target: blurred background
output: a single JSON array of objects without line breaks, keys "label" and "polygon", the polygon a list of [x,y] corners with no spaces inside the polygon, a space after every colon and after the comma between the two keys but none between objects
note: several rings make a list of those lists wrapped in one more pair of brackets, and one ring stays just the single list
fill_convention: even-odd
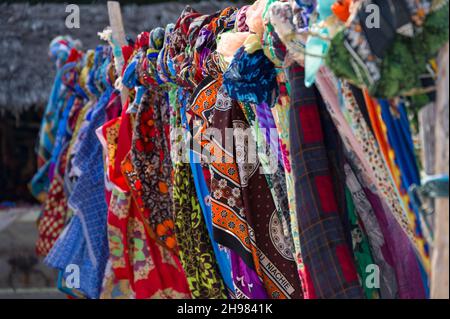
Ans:
[{"label": "blurred background", "polygon": [[[55,289],[57,274],[42,263],[35,255],[35,244],[37,233],[36,222],[41,209],[28,190],[28,184],[36,170],[36,160],[35,149],[42,115],[48,99],[55,74],[55,68],[48,55],[48,45],[53,38],[59,35],[68,35],[81,41],[83,49],[95,48],[101,42],[96,34],[109,25],[106,1],[71,1],[80,6],[80,29],[69,29],[65,26],[67,2],[57,1],[20,1],[1,1],[0,6],[0,246],[0,298],[66,298]],[[185,6],[189,4],[198,11],[208,13],[233,4],[239,5],[246,1],[176,1],[136,0],[134,1],[121,1],[123,19],[127,36],[134,38],[138,33],[176,21]]]}]

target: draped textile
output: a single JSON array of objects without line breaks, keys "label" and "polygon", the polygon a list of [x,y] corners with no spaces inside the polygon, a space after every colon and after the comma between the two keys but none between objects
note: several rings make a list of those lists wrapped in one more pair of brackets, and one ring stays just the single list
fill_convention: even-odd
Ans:
[{"label": "draped textile", "polygon": [[311,298],[362,298],[362,291],[352,256],[346,242],[333,191],[332,183],[323,138],[323,134],[314,89],[304,87],[304,69],[295,64],[288,69],[288,77],[291,87],[291,105],[290,126],[292,169],[297,173],[295,187],[297,203],[297,213],[299,226],[302,255],[307,274],[311,280],[311,285],[306,287]]},{"label": "draped textile", "polygon": [[[224,148],[224,144],[214,141],[211,146],[213,153],[220,149],[225,150],[223,160],[211,162],[212,179],[211,184],[213,220],[215,229],[215,236],[219,242],[237,252],[246,264],[255,270],[263,282],[268,295],[273,299],[298,298],[302,296],[299,280],[291,253],[285,254],[285,240],[281,224],[270,192],[265,177],[259,173],[260,163],[240,163]],[[223,137],[227,128],[239,129],[243,131],[249,128],[248,124],[242,111],[237,103],[230,100],[215,107],[211,126],[221,131]],[[202,86],[193,94],[191,110],[204,121],[207,126],[207,117],[211,113],[216,102],[216,94],[220,86],[220,81],[210,78],[206,78]],[[246,158],[248,151],[245,145],[237,146],[235,151],[238,157]]]}]

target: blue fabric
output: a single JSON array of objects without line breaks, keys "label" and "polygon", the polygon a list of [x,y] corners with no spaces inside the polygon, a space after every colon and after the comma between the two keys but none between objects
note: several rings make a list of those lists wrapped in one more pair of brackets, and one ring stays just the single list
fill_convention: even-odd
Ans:
[{"label": "blue fabric", "polygon": [[305,26],[309,26],[310,17],[311,15],[314,11],[316,7],[316,0],[295,0],[298,6],[302,9],[300,12],[301,18],[302,16],[303,23]]},{"label": "blue fabric", "polygon": [[[50,161],[51,165],[56,165],[59,158],[64,145],[67,142],[71,135],[67,127],[70,113],[74,104],[75,99],[75,95],[71,95],[64,110],[62,114],[61,119],[58,124],[56,137],[52,154]],[[53,172],[49,172],[50,176],[54,173]]]},{"label": "blue fabric", "polygon": [[88,80],[87,83],[87,87],[90,92],[97,97],[101,97],[103,91],[101,88],[102,84],[106,88],[111,86],[107,79],[107,74],[106,69],[110,61],[107,57],[105,60],[105,56],[109,56],[111,48],[100,45],[96,48],[94,55],[94,63],[92,68],[89,72]]},{"label": "blue fabric", "polygon": [[[323,58],[327,53],[330,43],[323,39],[329,37],[330,33],[327,27],[322,27],[317,31],[320,37],[311,35],[307,39],[305,47],[305,85],[310,88],[314,83],[318,72],[323,63]],[[316,8],[317,14],[315,25],[323,22],[333,15],[333,12],[331,8],[335,0],[316,0],[317,4]],[[304,6],[307,11],[309,6]],[[305,18],[309,21],[310,13],[308,17]],[[310,5],[309,9],[311,9]]]},{"label": "blue fabric", "polygon": [[30,183],[30,191],[35,198],[39,198],[42,193],[47,193],[48,190],[50,185],[50,181],[48,177],[48,174],[50,166],[50,162],[48,161],[42,166],[41,166],[37,172],[33,177]]},{"label": "blue fabric", "polygon": [[[80,270],[83,266],[83,271],[94,271],[94,270],[91,264],[86,262],[90,259],[85,257],[86,249],[85,250],[86,243],[84,239],[81,223],[79,217],[75,215],[66,227],[47,256],[44,262],[51,267],[58,269],[61,273],[64,280],[68,274],[66,271],[67,267],[72,264],[80,267]],[[80,284],[86,285],[84,275],[81,275],[81,270],[80,273]],[[77,289],[82,287],[73,287]],[[60,284],[60,288],[64,286]]]},{"label": "blue fabric", "polygon": [[271,107],[275,101],[277,86],[276,77],[276,73],[274,65],[266,56],[262,50],[258,50],[252,54],[246,53],[245,47],[241,47],[236,53],[226,72],[223,74],[223,84],[230,97],[235,100],[246,103],[251,103],[259,105],[265,102]]},{"label": "blue fabric", "polygon": [[139,59],[141,58],[142,54],[136,54],[136,55],[132,60],[126,67],[122,77],[122,82],[127,88],[131,89],[137,86],[137,73],[136,69],[138,65]]},{"label": "blue fabric", "polygon": [[78,298],[78,297],[75,292],[77,290],[75,289],[71,289],[65,286],[64,272],[63,271],[59,271],[58,273],[57,286],[58,290],[59,290],[63,293],[74,298]]},{"label": "blue fabric", "polygon": [[420,176],[414,150],[414,147],[409,127],[409,122],[406,116],[403,103],[398,105],[398,113],[395,117],[391,112],[391,109],[388,101],[384,100],[380,100],[380,103],[382,111],[382,117],[387,126],[388,138],[391,145],[395,151],[396,157],[396,161],[400,168],[402,181],[406,191],[412,184],[420,185]]},{"label": "blue fabric", "polygon": [[63,83],[63,77],[65,73],[76,65],[75,63],[69,63],[58,69],[52,89],[50,97],[46,107],[45,113],[42,121],[40,134],[39,135],[39,155],[42,159],[47,160],[43,166],[39,168],[38,172],[34,176],[30,184],[31,192],[37,199],[43,192],[47,192],[50,184],[49,175],[50,161],[54,148],[55,142],[55,138],[58,133],[58,128],[62,114],[61,113],[66,104],[66,97],[67,89]]},{"label": "blue fabric", "polygon": [[78,265],[80,269],[81,285],[79,289],[87,298],[99,298],[101,290],[104,272],[109,255],[107,235],[107,205],[105,195],[103,154],[102,147],[94,131],[106,122],[106,113],[105,109],[113,91],[110,87],[104,92],[92,113],[91,121],[86,129],[86,134],[73,161],[75,166],[79,168],[81,173],[73,188],[69,198],[69,206],[74,212],[74,216],[65,230],[45,260],[47,264],[64,272],[69,263]]},{"label": "blue fabric", "polygon": [[89,100],[89,97],[85,91],[86,90],[79,85],[80,84],[76,84],[74,90],[75,94],[79,95],[77,96],[79,97],[86,100]]},{"label": "blue fabric", "polygon": [[[199,155],[195,153],[191,148],[189,151],[190,163],[198,199],[201,207],[208,232],[220,271],[225,284],[230,291],[235,295],[235,290],[232,278],[231,261],[228,250],[223,247],[219,247],[218,243],[214,239],[213,232],[212,213],[211,206],[209,203],[210,192],[207,186],[200,161]],[[185,96],[180,95],[179,97],[182,105],[180,110],[182,123],[187,133],[189,130],[189,124],[186,115],[186,104],[189,99]],[[183,89],[180,89],[180,94]]]},{"label": "blue fabric", "polygon": [[[396,114],[393,113],[389,103],[387,100],[380,99],[379,101],[381,109],[382,118],[387,128],[388,141],[395,153],[395,161],[400,171],[401,185],[404,192],[408,192],[411,186],[415,185],[419,186],[421,185],[421,181],[411,133],[404,103],[402,101],[396,108]],[[415,232],[419,237],[423,237],[419,207],[411,204],[410,206],[416,216]],[[425,244],[424,249],[429,252],[428,244]]]}]

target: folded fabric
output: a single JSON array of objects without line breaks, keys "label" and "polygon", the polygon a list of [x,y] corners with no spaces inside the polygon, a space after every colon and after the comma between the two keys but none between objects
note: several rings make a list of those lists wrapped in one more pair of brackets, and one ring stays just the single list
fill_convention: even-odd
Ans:
[{"label": "folded fabric", "polygon": [[274,94],[277,88],[276,78],[276,74],[273,63],[267,58],[261,49],[252,54],[248,54],[242,46],[237,52],[227,71],[223,74],[223,83],[230,97],[241,102],[257,104],[258,105],[265,102],[271,106],[274,102]]}]

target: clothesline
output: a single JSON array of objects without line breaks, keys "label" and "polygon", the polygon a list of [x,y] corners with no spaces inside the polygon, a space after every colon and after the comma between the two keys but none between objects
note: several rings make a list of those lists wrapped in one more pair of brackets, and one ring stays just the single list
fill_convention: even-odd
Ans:
[{"label": "clothesline", "polygon": [[[252,5],[204,15],[187,6],[175,24],[142,33],[126,44],[114,37],[122,29],[117,11],[110,5],[110,16],[116,18],[111,30],[100,35],[108,44],[83,52],[70,37],[57,37],[50,45],[50,51],[57,64],[58,71],[41,128],[39,147],[39,170],[31,184],[32,193],[43,202],[37,249],[48,265],[60,271],[60,289],[75,297],[100,298],[229,298],[263,299],[366,298],[370,299],[427,298],[432,239],[419,207],[408,191],[422,184],[410,118],[417,108],[435,97],[422,90],[434,76],[429,71],[437,52],[448,39],[448,1],[396,1],[394,7],[380,7],[384,23],[381,30],[373,30],[362,22],[368,3],[357,1],[288,1],[258,0]],[[65,287],[66,267],[74,264],[80,266],[81,287]],[[420,99],[409,94],[413,91],[421,93]],[[374,268],[379,277],[373,285]]]}]

